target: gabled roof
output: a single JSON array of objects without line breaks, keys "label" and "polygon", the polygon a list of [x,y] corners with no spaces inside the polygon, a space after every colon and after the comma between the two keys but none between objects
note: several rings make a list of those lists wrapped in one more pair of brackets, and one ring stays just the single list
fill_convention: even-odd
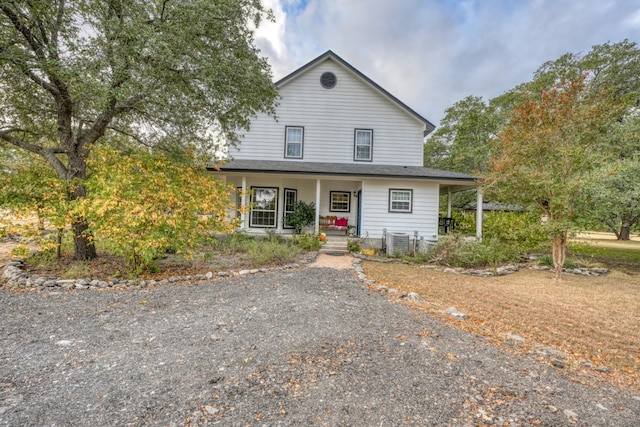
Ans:
[{"label": "gabled roof", "polygon": [[424,137],[435,129],[435,125],[412,109],[361,72],[347,62],[329,49],[328,51],[281,79],[275,83],[278,88],[283,86],[295,79],[304,72],[327,59],[331,59],[346,68],[382,95],[390,100],[415,118],[424,123],[425,129]]}]

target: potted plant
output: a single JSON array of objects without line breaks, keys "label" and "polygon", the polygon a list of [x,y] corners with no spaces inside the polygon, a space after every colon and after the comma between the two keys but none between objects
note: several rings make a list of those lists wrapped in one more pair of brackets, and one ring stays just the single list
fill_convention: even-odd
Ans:
[{"label": "potted plant", "polygon": [[299,201],[295,203],[293,211],[286,216],[286,225],[294,228],[296,234],[300,234],[304,228],[314,224],[315,220],[315,205],[313,202],[307,203],[303,201]]}]

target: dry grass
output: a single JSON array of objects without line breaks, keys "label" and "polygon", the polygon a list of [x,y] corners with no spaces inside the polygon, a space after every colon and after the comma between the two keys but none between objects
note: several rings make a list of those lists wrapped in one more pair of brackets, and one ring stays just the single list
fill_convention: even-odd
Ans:
[{"label": "dry grass", "polygon": [[442,310],[452,306],[469,315],[469,320],[452,322],[463,328],[488,337],[493,342],[500,344],[504,342],[506,332],[526,337],[527,343],[536,342],[562,350],[569,355],[568,365],[581,369],[580,360],[586,359],[599,366],[606,366],[612,369],[611,379],[640,390],[640,275],[614,271],[604,277],[588,277],[565,275],[562,282],[554,282],[551,272],[524,270],[512,275],[493,278],[482,278],[446,273],[411,265],[367,262],[363,265],[368,277],[379,283],[407,292],[416,292],[426,301],[437,304],[418,304],[417,308],[445,316]]}]

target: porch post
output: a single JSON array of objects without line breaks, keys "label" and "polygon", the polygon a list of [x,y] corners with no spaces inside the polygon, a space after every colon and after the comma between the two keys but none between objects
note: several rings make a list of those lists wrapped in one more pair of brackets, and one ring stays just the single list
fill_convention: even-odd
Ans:
[{"label": "porch post", "polygon": [[476,219],[476,236],[478,240],[482,240],[482,234],[483,212],[482,206],[483,204],[483,190],[481,186],[477,186],[477,196]]},{"label": "porch post", "polygon": [[246,201],[246,187],[247,183],[246,180],[246,176],[242,176],[242,189],[241,204],[245,209],[242,210],[241,215],[241,229],[244,230],[246,229],[246,214],[245,212],[247,204]]},{"label": "porch post", "polygon": [[315,232],[318,233],[319,229],[319,219],[320,201],[321,183],[320,179],[317,179],[316,184],[316,198],[315,203],[316,207],[315,216]]},{"label": "porch post", "polygon": [[450,187],[448,187],[447,192],[447,212],[446,216],[449,218],[451,218],[452,212],[452,195]]}]

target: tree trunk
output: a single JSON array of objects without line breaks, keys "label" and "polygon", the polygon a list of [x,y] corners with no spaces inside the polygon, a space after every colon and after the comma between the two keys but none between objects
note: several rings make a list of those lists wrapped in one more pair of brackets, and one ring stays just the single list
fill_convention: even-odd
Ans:
[{"label": "tree trunk", "polygon": [[566,259],[566,251],[568,234],[567,230],[561,234],[555,237],[553,241],[552,254],[553,252],[553,259],[555,270],[555,280],[560,282],[563,266]]},{"label": "tree trunk", "polygon": [[[72,228],[74,241],[74,255],[77,260],[89,260],[93,259],[97,256],[92,234],[88,231],[89,225],[84,218],[76,218],[72,224]],[[75,180],[85,181],[86,177],[86,158],[79,152],[73,152],[69,154],[69,180],[72,184],[69,196],[70,200],[77,200],[86,197],[86,187],[81,183],[71,181]]]},{"label": "tree trunk", "polygon": [[618,240],[626,240],[626,241],[630,240],[630,234],[632,222],[631,221],[631,215],[627,213],[626,213],[622,215],[622,218],[620,230],[620,231],[617,235]]}]

